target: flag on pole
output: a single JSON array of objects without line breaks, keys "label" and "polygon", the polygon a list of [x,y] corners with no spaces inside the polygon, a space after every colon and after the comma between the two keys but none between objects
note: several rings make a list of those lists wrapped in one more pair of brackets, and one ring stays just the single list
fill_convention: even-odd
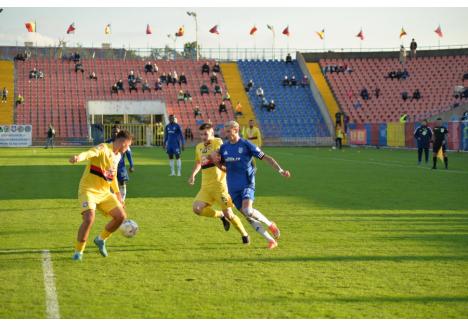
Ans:
[{"label": "flag on pole", "polygon": [[250,33],[250,35],[254,35],[257,31],[258,30],[256,26],[255,25],[251,28]]},{"label": "flag on pole", "polygon": [[283,34],[289,37],[290,36],[289,27],[288,25],[282,32],[282,34]]},{"label": "flag on pole", "polygon": [[443,33],[441,29],[440,24],[434,32],[441,38],[443,37]]},{"label": "flag on pole", "polygon": [[152,33],[152,32],[151,28],[149,24],[147,24],[146,30],[146,34],[149,35],[153,34]]},{"label": "flag on pole", "polygon": [[364,35],[362,29],[362,27],[360,31],[356,36],[357,37],[361,39],[361,41],[364,40]]},{"label": "flag on pole", "polygon": [[74,22],[70,25],[69,26],[66,32],[67,34],[74,33],[76,28],[75,29],[75,24]]},{"label": "flag on pole", "polygon": [[176,37],[182,37],[184,35],[185,31],[184,26],[181,26],[175,34]]},{"label": "flag on pole", "polygon": [[111,24],[107,24],[105,28],[104,33],[107,35],[111,34]]},{"label": "flag on pole", "polygon": [[323,28],[321,31],[317,32],[316,33],[318,37],[322,40],[324,39],[325,30]]},{"label": "flag on pole", "polygon": [[30,32],[36,32],[36,22],[27,22],[26,24],[25,22],[25,26],[29,33]]},{"label": "flag on pole", "polygon": [[407,35],[407,34],[403,27],[402,26],[400,33],[400,40],[403,36]]},{"label": "flag on pole", "polygon": [[219,36],[218,25],[216,25],[212,27],[209,31],[209,32],[213,34],[218,34]]}]

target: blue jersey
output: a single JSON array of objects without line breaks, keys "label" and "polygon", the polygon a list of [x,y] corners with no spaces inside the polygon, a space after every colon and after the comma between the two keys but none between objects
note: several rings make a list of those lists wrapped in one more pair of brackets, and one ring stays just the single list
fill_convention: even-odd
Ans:
[{"label": "blue jersey", "polygon": [[414,137],[416,138],[418,148],[429,148],[430,141],[432,137],[433,133],[431,129],[427,126],[421,126],[416,129],[414,133]]},{"label": "blue jersey", "polygon": [[[130,179],[129,178],[125,163],[125,157],[127,157],[131,169],[134,166],[133,161],[132,155],[130,147],[129,147],[127,151],[123,154],[122,155],[117,168],[117,177],[119,182],[127,181]],[[115,139],[111,138],[106,141],[106,143],[112,143]]]},{"label": "blue jersey", "polygon": [[184,145],[184,140],[180,126],[176,123],[169,123],[169,124],[165,126],[164,139],[164,143],[167,148],[180,148],[183,143]]},{"label": "blue jersey", "polygon": [[259,147],[247,140],[240,138],[237,143],[233,144],[227,141],[220,147],[220,153],[222,162],[226,165],[226,173],[228,188],[230,193],[238,192],[246,188],[250,188],[255,189],[255,170],[252,163],[252,158],[255,157],[262,159],[264,154]]}]

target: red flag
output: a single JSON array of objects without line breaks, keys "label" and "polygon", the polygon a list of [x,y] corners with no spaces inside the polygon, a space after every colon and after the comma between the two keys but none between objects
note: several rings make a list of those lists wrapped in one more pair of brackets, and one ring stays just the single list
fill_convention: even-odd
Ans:
[{"label": "red flag", "polygon": [[250,35],[254,35],[257,31],[257,27],[255,26],[254,25],[250,31]]},{"label": "red flag", "polygon": [[176,37],[182,37],[184,35],[185,31],[184,26],[181,26],[175,34]]},{"label": "red flag", "polygon": [[289,37],[290,36],[289,27],[288,25],[283,31],[282,34],[283,34]]},{"label": "red flag", "polygon": [[152,34],[152,32],[151,28],[149,24],[147,24],[146,31],[147,36],[148,35]]},{"label": "red flag", "polygon": [[30,32],[36,32],[36,23],[34,22],[29,22],[25,23],[25,26],[29,33]]},{"label": "red flag", "polygon": [[443,37],[443,33],[441,29],[440,24],[434,32],[441,38]]},{"label": "red flag", "polygon": [[216,25],[212,27],[209,31],[209,32],[213,34],[218,34],[219,36],[218,25]]},{"label": "red flag", "polygon": [[73,22],[71,25],[70,24],[66,32],[67,34],[74,33],[75,29],[75,26]]},{"label": "red flag", "polygon": [[361,39],[362,41],[364,39],[364,35],[362,30],[361,28],[360,32],[355,36]]}]

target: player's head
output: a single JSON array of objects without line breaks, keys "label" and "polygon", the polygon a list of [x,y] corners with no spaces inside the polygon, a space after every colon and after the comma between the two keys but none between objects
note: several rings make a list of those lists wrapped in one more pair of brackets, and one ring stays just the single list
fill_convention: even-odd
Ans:
[{"label": "player's head", "polygon": [[224,131],[225,135],[228,139],[232,141],[236,141],[239,137],[239,124],[235,121],[229,121],[225,123],[224,127]]},{"label": "player's head", "polygon": [[443,123],[442,118],[437,118],[436,123],[437,126],[440,127],[441,127]]},{"label": "player's head", "polygon": [[214,130],[212,124],[208,123],[203,123],[199,128],[199,135],[201,139],[204,143],[207,143],[209,140],[214,138]]},{"label": "player's head", "polygon": [[424,119],[425,120],[422,120],[421,124],[423,125],[421,126],[426,126],[428,121],[426,120],[428,119]]},{"label": "player's head", "polygon": [[169,121],[170,123],[174,123],[175,122],[175,118],[174,115],[169,115]]},{"label": "player's head", "polygon": [[116,136],[113,143],[114,145],[114,149],[120,153],[122,154],[126,152],[129,148],[132,142],[133,138],[133,136],[129,131],[125,130],[120,130],[116,135]]},{"label": "player's head", "polygon": [[254,120],[250,119],[252,120],[249,120],[249,127],[252,127],[250,128],[254,127]]}]

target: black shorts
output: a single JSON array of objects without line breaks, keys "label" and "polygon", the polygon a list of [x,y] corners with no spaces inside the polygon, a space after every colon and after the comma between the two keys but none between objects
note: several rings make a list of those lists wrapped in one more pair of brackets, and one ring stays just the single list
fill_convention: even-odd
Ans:
[{"label": "black shorts", "polygon": [[433,145],[433,153],[437,153],[440,149],[442,146],[442,150],[444,154],[446,151],[446,145],[441,143],[435,142]]}]

